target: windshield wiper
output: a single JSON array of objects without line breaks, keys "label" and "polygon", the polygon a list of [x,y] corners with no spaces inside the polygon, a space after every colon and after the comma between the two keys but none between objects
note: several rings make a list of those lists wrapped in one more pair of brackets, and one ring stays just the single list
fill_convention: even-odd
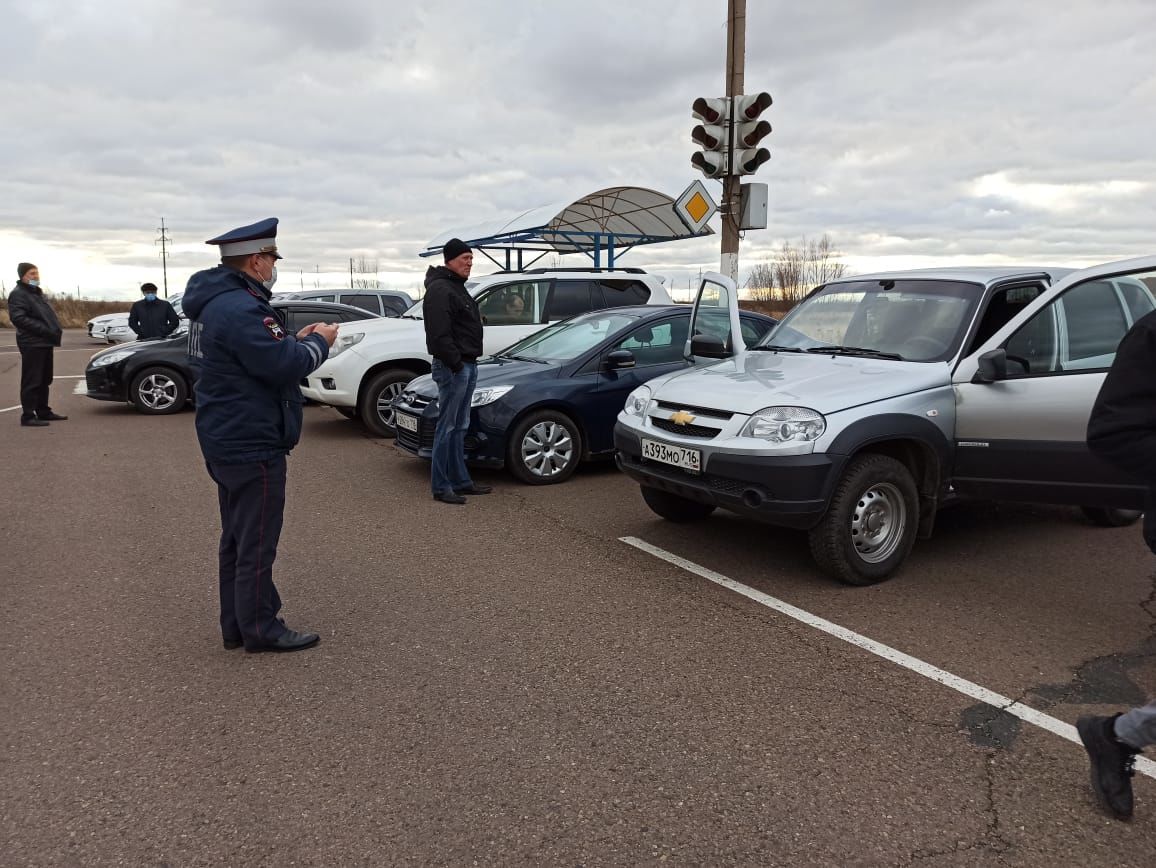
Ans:
[{"label": "windshield wiper", "polygon": [[505,359],[544,364],[548,364],[540,359],[530,357],[507,354],[497,354],[495,358]]},{"label": "windshield wiper", "polygon": [[842,345],[832,345],[828,346],[806,348],[805,352],[817,354],[845,355],[854,356],[867,356],[877,358],[896,360],[904,360],[900,354],[888,352],[867,348]]},{"label": "windshield wiper", "polygon": [[405,314],[398,318],[413,319],[414,321],[422,318],[415,315]]},{"label": "windshield wiper", "polygon": [[794,352],[800,353],[806,351],[802,348],[793,346],[779,345],[775,345],[760,345],[750,348],[750,351],[771,351]]}]

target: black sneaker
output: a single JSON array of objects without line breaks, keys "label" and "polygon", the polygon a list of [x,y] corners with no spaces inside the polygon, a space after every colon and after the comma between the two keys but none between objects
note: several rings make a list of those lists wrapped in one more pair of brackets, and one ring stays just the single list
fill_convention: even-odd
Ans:
[{"label": "black sneaker", "polygon": [[1118,740],[1115,735],[1114,724],[1119,714],[1107,717],[1097,716],[1084,716],[1077,719],[1077,730],[1089,756],[1091,784],[1101,803],[1116,819],[1129,820],[1133,814],[1133,792],[1131,780],[1134,773],[1134,763],[1138,750]]},{"label": "black sneaker", "polygon": [[438,501],[449,504],[461,505],[467,502],[465,497],[450,490],[433,494],[433,498]]},{"label": "black sneaker", "polygon": [[20,425],[26,427],[48,427],[50,422],[33,417],[27,418],[22,417],[20,421]]}]

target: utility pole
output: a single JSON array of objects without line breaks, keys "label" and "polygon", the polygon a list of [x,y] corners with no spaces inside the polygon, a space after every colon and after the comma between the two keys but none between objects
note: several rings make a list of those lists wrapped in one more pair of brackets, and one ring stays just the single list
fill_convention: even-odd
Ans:
[{"label": "utility pole", "polygon": [[351,256],[349,261],[350,273],[350,289],[354,289],[354,261]]},{"label": "utility pole", "polygon": [[[723,181],[723,199],[721,211],[721,273],[738,283],[739,224],[741,201],[740,177],[732,164]],[[733,106],[733,97],[743,94],[745,59],[746,0],[728,0],[726,95]],[[728,152],[733,156],[736,152],[736,125],[734,117],[728,126],[729,146]]]},{"label": "utility pole", "polygon": [[167,274],[167,245],[171,243],[172,239],[167,236],[164,219],[162,216],[159,229],[160,235],[153,244],[160,243],[162,250],[162,266],[164,290],[164,297],[168,299]]}]

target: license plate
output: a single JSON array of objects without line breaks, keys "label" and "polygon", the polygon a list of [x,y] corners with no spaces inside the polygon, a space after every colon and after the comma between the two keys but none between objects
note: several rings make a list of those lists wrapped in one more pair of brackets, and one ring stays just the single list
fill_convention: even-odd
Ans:
[{"label": "license plate", "polygon": [[657,461],[687,470],[693,473],[699,473],[701,469],[701,450],[687,448],[647,439],[642,439],[642,454],[643,458]]},{"label": "license plate", "polygon": [[412,432],[418,432],[418,418],[400,412],[395,412],[395,423],[397,427]]}]

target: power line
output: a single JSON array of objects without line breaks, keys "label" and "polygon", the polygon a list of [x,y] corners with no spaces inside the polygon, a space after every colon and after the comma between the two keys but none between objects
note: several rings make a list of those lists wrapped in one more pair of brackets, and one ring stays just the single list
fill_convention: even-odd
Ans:
[{"label": "power line", "polygon": [[162,216],[159,230],[160,234],[159,238],[154,241],[154,244],[160,243],[162,250],[162,266],[164,289],[164,296],[168,299],[167,274],[167,245],[172,243],[172,239],[167,236],[164,220]]}]

